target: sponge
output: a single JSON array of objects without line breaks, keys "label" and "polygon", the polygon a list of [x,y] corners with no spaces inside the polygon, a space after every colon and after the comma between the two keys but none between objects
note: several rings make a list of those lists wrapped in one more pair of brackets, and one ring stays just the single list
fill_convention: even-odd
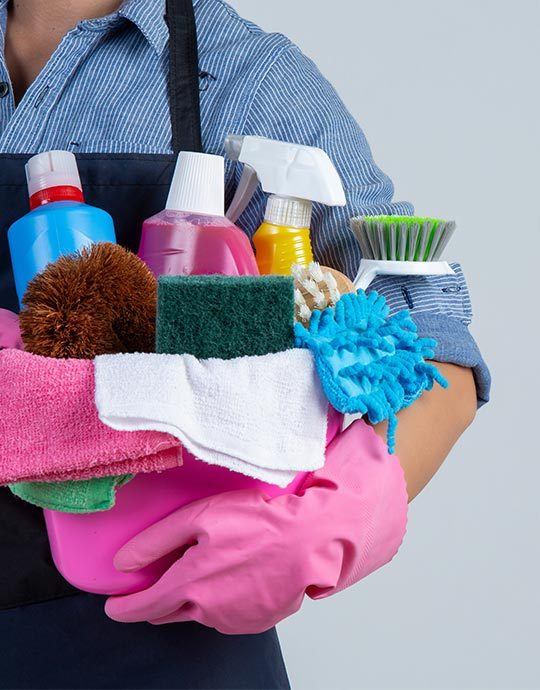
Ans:
[{"label": "sponge", "polygon": [[289,276],[234,277],[218,275],[206,276],[167,276],[159,278],[156,335],[156,352],[171,354],[191,354],[200,359],[213,358],[230,359],[238,357],[264,355],[294,348],[294,320],[295,310],[293,277]]}]

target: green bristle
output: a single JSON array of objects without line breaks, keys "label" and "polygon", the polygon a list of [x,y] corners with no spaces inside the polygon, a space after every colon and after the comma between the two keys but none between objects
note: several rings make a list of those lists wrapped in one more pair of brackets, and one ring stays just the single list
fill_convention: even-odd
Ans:
[{"label": "green bristle", "polygon": [[435,218],[411,216],[391,216],[379,215],[353,219],[353,229],[360,243],[363,256],[367,258],[418,261],[429,261],[437,259],[448,242],[455,228],[455,223]]},{"label": "green bristle", "polygon": [[158,353],[179,354],[191,354],[200,359],[212,358],[231,359],[236,357],[263,355],[294,348],[294,284],[292,276],[233,277],[214,275],[210,276],[173,276],[161,277],[158,282],[157,337],[156,349]]}]

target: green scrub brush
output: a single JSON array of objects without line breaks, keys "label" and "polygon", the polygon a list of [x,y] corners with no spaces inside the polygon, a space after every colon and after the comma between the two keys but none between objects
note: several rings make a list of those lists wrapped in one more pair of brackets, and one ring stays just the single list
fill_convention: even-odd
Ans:
[{"label": "green scrub brush", "polygon": [[356,288],[365,290],[378,275],[453,275],[454,271],[447,262],[439,260],[454,232],[456,226],[455,222],[438,219],[407,216],[371,216],[351,219],[351,227],[360,245],[363,257],[354,283]]}]

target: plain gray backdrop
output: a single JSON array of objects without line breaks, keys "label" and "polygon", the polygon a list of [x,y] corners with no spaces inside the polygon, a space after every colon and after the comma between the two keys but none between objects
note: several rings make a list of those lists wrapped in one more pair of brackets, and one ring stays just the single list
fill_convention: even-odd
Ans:
[{"label": "plain gray backdrop", "polygon": [[451,689],[540,688],[540,534],[539,372],[540,174],[540,81],[540,0],[332,0],[231,0],[230,5],[267,30],[285,33],[309,55],[332,82],[365,131],[377,162],[396,184],[396,198],[413,201],[418,213],[457,219],[458,233],[447,252],[447,259],[462,261],[469,283],[476,315],[472,328],[493,373],[492,403],[483,408],[438,475],[410,508],[408,534],[399,556],[388,566],[350,590],[323,602],[308,602],[301,612],[279,627],[292,684],[295,689]]}]

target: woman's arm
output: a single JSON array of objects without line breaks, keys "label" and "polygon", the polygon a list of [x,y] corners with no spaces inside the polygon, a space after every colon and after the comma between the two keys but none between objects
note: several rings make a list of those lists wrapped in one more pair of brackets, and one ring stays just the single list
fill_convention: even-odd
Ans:
[{"label": "woman's arm", "polygon": [[[432,390],[423,394],[413,405],[398,414],[399,423],[396,435],[396,454],[400,461],[406,478],[409,501],[413,500],[425,487],[440,467],[461,435],[474,420],[477,408],[476,387],[471,369],[445,363],[433,362],[450,384],[448,389],[443,389],[439,386],[434,386]],[[375,431],[386,441],[387,422],[373,426]]]},{"label": "woman's arm", "polygon": [[[376,165],[363,132],[332,87],[310,60],[291,44],[267,71],[255,94],[243,131],[321,147],[327,151],[340,173],[347,194],[347,207],[330,209],[316,204],[312,227],[312,238],[315,256],[319,262],[339,269],[354,277],[361,257],[359,246],[350,229],[350,217],[355,216],[381,214],[410,214],[413,210],[410,204],[392,201],[393,187],[391,181]],[[447,391],[436,387],[399,415],[400,421],[397,432],[397,454],[404,468],[411,500],[423,489],[441,465],[460,436],[474,419],[476,408],[489,398],[489,373],[468,327],[473,316],[466,282],[459,264],[452,264],[456,275],[440,277],[385,277],[377,279],[372,287],[386,298],[391,314],[408,308],[418,328],[418,336],[437,340],[435,355],[436,365],[449,381],[450,387]],[[266,202],[266,195],[259,189],[254,202],[240,219],[250,236],[257,226]],[[386,439],[386,424],[375,428]]]}]

